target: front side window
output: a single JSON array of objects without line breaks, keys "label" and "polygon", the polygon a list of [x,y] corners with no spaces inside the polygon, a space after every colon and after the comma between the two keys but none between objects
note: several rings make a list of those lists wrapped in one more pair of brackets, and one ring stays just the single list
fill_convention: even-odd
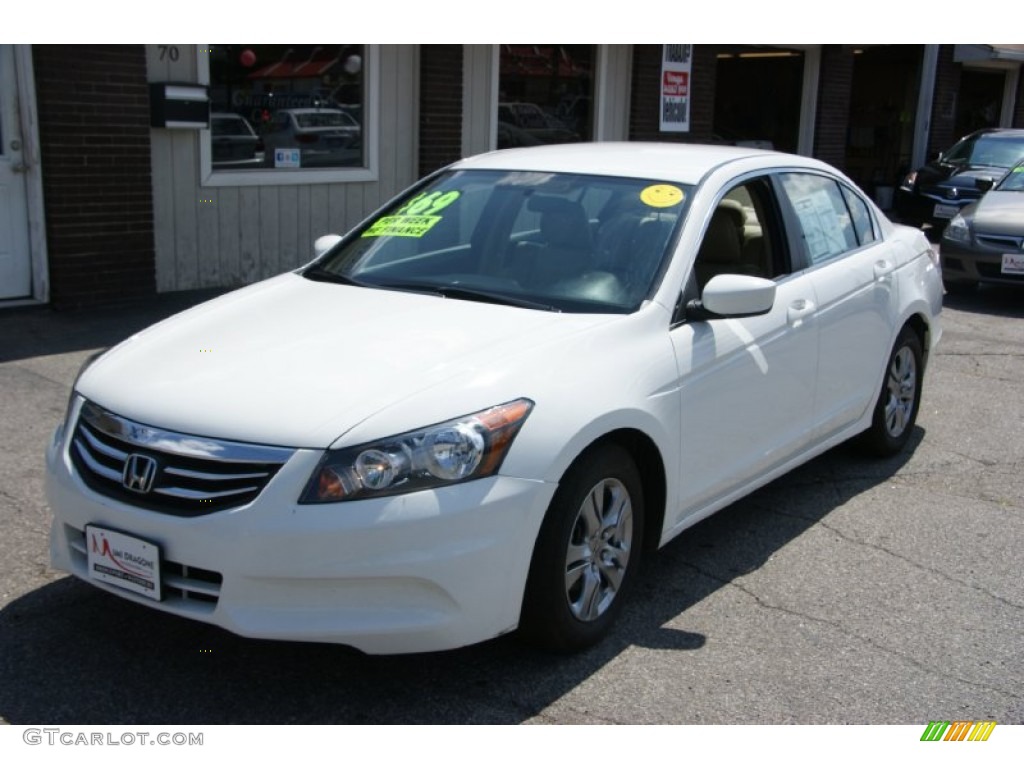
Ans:
[{"label": "front side window", "polygon": [[730,189],[717,204],[706,229],[694,265],[697,289],[700,293],[712,277],[722,274],[739,274],[775,279],[791,271],[775,203],[768,179],[762,177],[749,180]]},{"label": "front side window", "polygon": [[304,169],[359,169],[366,165],[364,106],[365,98],[364,45],[285,45],[249,44],[245,45],[212,45],[209,50],[211,113],[211,158],[213,171],[294,171]]},{"label": "front side window", "polygon": [[852,219],[839,185],[834,179],[812,174],[786,173],[780,175],[782,186],[795,213],[801,229],[808,258],[812,264],[819,264],[859,247]]},{"label": "front side window", "polygon": [[449,172],[432,180],[353,233],[304,273],[308,278],[396,290],[410,290],[468,299],[568,312],[621,313],[634,311],[654,288],[691,192],[686,185],[650,180],[539,172],[473,170]]}]

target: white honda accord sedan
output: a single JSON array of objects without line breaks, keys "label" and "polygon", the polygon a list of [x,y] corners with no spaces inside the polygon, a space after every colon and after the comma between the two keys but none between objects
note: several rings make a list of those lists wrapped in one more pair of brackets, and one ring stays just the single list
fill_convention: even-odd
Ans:
[{"label": "white honda accord sedan", "polygon": [[883,456],[903,449],[914,428],[926,362],[940,335],[941,282],[935,256],[920,232],[892,224],[844,175],[814,159],[736,147],[607,143],[517,149],[468,158],[419,182],[306,266],[205,303],[131,337],[84,368],[48,451],[48,495],[54,514],[51,555],[54,566],[128,600],[253,637],[342,643],[375,654],[455,648],[513,631],[556,649],[581,649],[606,635],[620,611],[643,556],[725,505],[850,437]]}]

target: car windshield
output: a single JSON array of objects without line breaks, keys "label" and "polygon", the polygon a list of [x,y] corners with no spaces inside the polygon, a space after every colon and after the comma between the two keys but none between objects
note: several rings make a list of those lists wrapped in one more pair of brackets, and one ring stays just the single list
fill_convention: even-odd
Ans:
[{"label": "car windshield", "polygon": [[995,188],[1000,191],[1024,191],[1024,161],[1010,170],[1003,178]]},{"label": "car windshield", "polygon": [[654,288],[689,199],[689,186],[653,180],[527,171],[472,170],[447,172],[407,195],[355,232],[304,272],[308,278],[403,290],[418,290],[458,298],[511,304],[568,312],[597,313],[632,313]]},{"label": "car windshield", "polygon": [[966,164],[1008,168],[1014,165],[1024,157],[1024,136],[1007,136],[996,133],[988,133],[966,138],[954,145],[941,159],[945,162],[955,164]]},{"label": "car windshield", "polygon": [[211,131],[214,136],[226,136],[230,135],[251,136],[255,135],[244,118],[232,116],[230,117],[213,117],[211,121]]}]

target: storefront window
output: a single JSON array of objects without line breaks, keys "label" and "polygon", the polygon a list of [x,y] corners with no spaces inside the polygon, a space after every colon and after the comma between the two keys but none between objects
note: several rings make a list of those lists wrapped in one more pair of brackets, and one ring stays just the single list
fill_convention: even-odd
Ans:
[{"label": "storefront window", "polygon": [[210,135],[212,170],[221,171],[324,169],[362,168],[366,165],[366,127],[364,119],[365,53],[362,45],[252,45],[211,45],[209,55],[211,111]]},{"label": "storefront window", "polygon": [[594,45],[502,45],[500,51],[499,91],[497,145],[503,148],[574,142],[591,140],[593,135],[593,79]]}]

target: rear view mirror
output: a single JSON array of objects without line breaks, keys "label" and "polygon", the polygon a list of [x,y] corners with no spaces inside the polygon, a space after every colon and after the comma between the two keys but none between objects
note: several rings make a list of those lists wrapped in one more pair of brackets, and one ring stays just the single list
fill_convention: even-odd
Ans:
[{"label": "rear view mirror", "polygon": [[990,178],[984,178],[980,177],[975,179],[975,187],[982,192],[986,192],[990,190],[994,185],[994,180]]}]

